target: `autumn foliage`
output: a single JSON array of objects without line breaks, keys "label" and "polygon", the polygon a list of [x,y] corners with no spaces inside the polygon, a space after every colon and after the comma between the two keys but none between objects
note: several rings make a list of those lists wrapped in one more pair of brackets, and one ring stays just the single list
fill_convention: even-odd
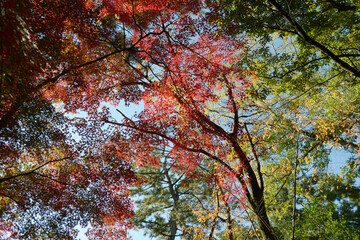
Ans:
[{"label": "autumn foliage", "polygon": [[[11,233],[13,237],[67,238],[76,236],[75,226],[79,224],[84,227],[90,222],[92,227],[89,236],[116,237],[121,238],[125,237],[125,229],[130,226],[128,220],[133,214],[127,188],[138,181],[130,168],[130,158],[109,139],[117,137],[99,121],[108,117],[106,112],[97,112],[101,102],[109,102],[116,105],[121,101],[130,102],[140,102],[144,94],[142,86],[146,84],[153,85],[144,72],[155,60],[150,57],[161,58],[167,54],[158,48],[159,43],[175,37],[172,41],[189,39],[189,30],[180,37],[173,36],[180,29],[168,30],[171,26],[180,26],[187,23],[187,18],[180,18],[181,14],[200,11],[200,3],[169,1],[165,4],[157,1],[140,3],[111,1],[15,1],[9,0],[1,3],[1,65],[1,103],[0,121],[1,131],[1,162],[3,170],[1,174],[1,193],[2,231],[3,237]],[[74,113],[80,109],[88,114],[90,122],[65,117],[64,113]],[[141,70],[132,65],[136,58]],[[53,103],[58,103],[60,111],[55,109]],[[77,138],[73,139],[74,130]]]},{"label": "autumn foliage", "polygon": [[[358,77],[352,65],[334,54],[304,33],[296,21],[290,21],[288,33],[300,31],[303,54],[299,56],[293,70],[281,66],[279,71],[287,71],[283,77],[286,84],[278,88],[274,87],[271,76],[265,81],[262,72],[273,66],[262,64],[272,53],[259,47],[249,53],[251,41],[239,32],[251,25],[250,13],[245,16],[243,25],[233,12],[238,10],[236,5],[229,7],[224,3],[183,0],[159,1],[97,0],[5,0],[0,3],[0,94],[0,238],[47,239],[71,239],[77,236],[76,226],[91,226],[87,234],[90,239],[125,239],[134,213],[129,189],[148,180],[133,172],[136,167],[163,169],[166,155],[166,176],[170,184],[170,175],[177,180],[169,185],[177,206],[181,205],[173,187],[194,186],[196,181],[204,183],[211,199],[206,202],[213,211],[193,210],[200,221],[212,222],[202,229],[190,227],[182,232],[213,238],[217,220],[221,219],[226,225],[225,235],[230,239],[234,239],[236,229],[242,232],[242,226],[234,226],[232,211],[245,211],[257,238],[259,231],[264,239],[278,239],[267,204],[278,201],[278,194],[289,185],[289,176],[293,174],[294,203],[292,219],[295,226],[297,174],[306,163],[300,162],[311,156],[322,159],[328,140],[357,149],[355,132],[349,140],[342,136],[347,127],[356,127],[355,107],[340,116],[346,118],[341,128],[338,120],[316,110],[319,99],[331,109],[335,106],[332,101],[315,94],[305,105],[300,100],[311,88],[290,100],[285,100],[292,92],[281,92],[290,82],[285,76],[295,73],[321,58],[302,64],[306,42],[318,49],[336,64]],[[285,181],[276,194],[266,189],[266,184],[272,185],[278,178]],[[277,1],[269,0],[269,4],[282,16],[289,17]],[[122,106],[136,106],[142,110],[129,117]],[[315,85],[319,87],[344,73],[340,73]],[[258,38],[264,37],[266,27],[257,30]],[[330,1],[324,1],[337,9],[345,7]],[[272,16],[258,14],[272,24]],[[328,122],[333,123],[337,131],[329,131]],[[287,62],[291,54],[286,53],[280,60]],[[273,167],[287,165],[274,174]],[[202,202],[191,206],[200,209]],[[176,217],[172,215],[170,219],[174,225]],[[174,203],[172,214],[177,211]],[[342,11],[354,11],[349,7]],[[255,61],[249,61],[250,53]],[[291,89],[301,90],[291,85]]]},{"label": "autumn foliage", "polygon": [[[156,1],[135,5],[131,2],[105,1],[9,1],[1,2],[1,100],[0,105],[1,147],[1,207],[2,219],[1,230],[4,237],[11,233],[13,237],[32,238],[67,238],[76,236],[75,226],[79,224],[84,227],[89,223],[93,226],[88,236],[125,238],[125,231],[129,224],[129,219],[133,214],[127,187],[137,182],[128,161],[109,141],[109,132],[103,129],[101,124],[68,119],[64,114],[82,110],[88,113],[93,119],[97,119],[97,109],[100,103],[106,101],[116,103],[123,99],[130,102],[139,99],[138,74],[127,65],[125,60],[135,51],[142,40],[159,33],[155,30],[147,35],[143,33],[144,29],[158,21],[161,9],[167,8],[169,16],[179,9],[177,2],[168,2],[168,6]],[[197,5],[187,3],[181,7],[182,11],[196,9]],[[55,109],[52,103],[60,103],[60,111]],[[77,139],[73,139],[70,131],[76,131]],[[126,77],[119,77],[126,72]]]}]

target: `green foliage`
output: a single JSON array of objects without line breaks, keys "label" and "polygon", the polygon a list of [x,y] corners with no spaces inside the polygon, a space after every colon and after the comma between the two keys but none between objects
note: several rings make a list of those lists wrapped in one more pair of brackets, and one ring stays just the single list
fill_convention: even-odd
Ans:
[{"label": "green foliage", "polygon": [[297,239],[347,239],[351,240],[360,239],[360,232],[352,227],[348,226],[348,220],[343,216],[333,217],[336,213],[336,205],[333,203],[324,203],[313,197],[313,202],[306,204],[302,210],[301,208],[301,214],[298,219],[296,233]]},{"label": "green foliage", "polygon": [[[307,82],[309,78],[313,78],[321,68],[333,74],[337,74],[345,70],[349,75],[341,77],[343,82],[357,82],[354,77],[359,78],[358,71],[358,64],[356,60],[359,56],[359,33],[358,28],[360,19],[358,14],[360,2],[356,1],[297,1],[272,0],[242,1],[229,1],[219,1],[222,7],[220,11],[224,12],[222,19],[217,22],[233,34],[247,34],[259,40],[260,45],[257,51],[261,54],[263,61],[270,63],[266,69],[273,68],[265,75],[270,77],[269,81],[291,81],[293,86],[298,86],[293,78]],[[284,47],[292,50],[290,52],[278,51],[282,38],[285,42]],[[273,39],[274,32],[278,37],[274,43],[276,50],[271,50],[269,44]],[[253,63],[251,68],[256,67]]]},{"label": "green foliage", "polygon": [[[253,97],[259,115],[254,132],[262,135],[263,161],[263,170],[268,191],[266,195],[267,203],[272,221],[276,227],[277,234],[285,239],[291,238],[292,200],[294,194],[299,197],[297,203],[305,206],[300,207],[301,221],[296,223],[296,237],[303,230],[305,239],[312,236],[302,225],[310,227],[317,217],[323,232],[312,235],[315,239],[350,239],[358,234],[352,222],[357,218],[358,202],[352,196],[356,196],[358,181],[358,160],[359,119],[358,115],[359,93],[359,40],[360,36],[359,25],[359,1],[284,1],[280,0],[248,1],[228,1],[224,0],[212,6],[222,12],[216,22],[222,26],[222,31],[232,33],[235,37],[244,34],[251,37],[247,50],[249,54],[239,62],[240,66],[254,70],[258,77],[258,81],[253,87]],[[335,182],[330,163],[338,160],[329,156],[340,148],[342,154],[351,156],[342,171],[344,178]],[[315,195],[324,200],[325,212],[308,217],[319,209],[321,205],[315,205],[310,195]],[[298,161],[297,179],[297,194],[293,192],[294,187],[293,178],[295,161]],[[338,224],[339,228],[331,228],[332,224]]]},{"label": "green foliage", "polygon": [[163,153],[158,155],[160,163],[160,167],[146,165],[136,168],[140,178],[145,182],[133,189],[132,194],[136,199],[136,215],[133,219],[135,227],[145,230],[150,237],[157,237],[157,239],[174,239],[176,235],[184,239],[191,239],[192,233],[187,231],[190,226],[194,225],[197,221],[192,209],[195,202],[200,201],[204,201],[210,193],[210,188],[199,179],[193,179],[188,177],[183,173],[176,171],[172,166],[171,159]]}]

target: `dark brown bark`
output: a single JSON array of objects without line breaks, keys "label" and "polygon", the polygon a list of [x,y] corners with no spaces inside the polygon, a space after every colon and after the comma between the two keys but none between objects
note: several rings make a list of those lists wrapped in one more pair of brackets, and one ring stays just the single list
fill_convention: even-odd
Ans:
[{"label": "dark brown bark", "polygon": [[[248,179],[248,187],[250,191],[247,195],[247,200],[248,200],[255,215],[264,239],[273,240],[277,239],[273,231],[267,214],[266,207],[264,199],[264,193],[258,182],[258,179],[254,171],[251,166],[249,161],[246,155],[236,141],[237,140],[233,140],[232,142],[235,151],[239,157],[244,166],[243,172],[244,172]],[[244,180],[241,174],[238,177],[239,181],[244,185]]]}]

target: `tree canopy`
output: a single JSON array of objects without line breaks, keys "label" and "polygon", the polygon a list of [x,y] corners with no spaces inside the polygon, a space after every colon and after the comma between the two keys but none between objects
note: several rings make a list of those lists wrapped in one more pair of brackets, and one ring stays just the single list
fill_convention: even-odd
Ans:
[{"label": "tree canopy", "polygon": [[[87,236],[91,239],[127,239],[127,229],[132,227],[145,228],[150,236],[167,239],[360,239],[359,215],[359,110],[359,14],[360,2],[331,0],[313,1],[262,0],[242,1],[198,1],[176,0],[167,1],[87,0],[76,1],[6,0],[0,3],[1,16],[0,39],[1,77],[0,94],[0,239],[76,239],[78,226],[90,226]],[[122,109],[136,105],[142,106],[140,112],[130,116]],[[332,166],[340,162],[345,163],[341,169],[333,170]],[[130,193],[137,198],[135,209]]]}]

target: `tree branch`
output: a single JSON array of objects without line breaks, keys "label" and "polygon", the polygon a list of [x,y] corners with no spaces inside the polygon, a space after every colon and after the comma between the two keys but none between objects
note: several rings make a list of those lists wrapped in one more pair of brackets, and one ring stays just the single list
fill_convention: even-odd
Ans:
[{"label": "tree branch", "polygon": [[291,24],[296,32],[297,35],[306,42],[318,49],[325,55],[329,57],[333,60],[341,67],[347,71],[353,74],[354,74],[355,77],[360,78],[360,71],[355,67],[351,66],[346,62],[344,61],[338,56],[323,45],[321,43],[310,37],[300,25],[300,24],[291,17],[289,13],[285,11],[279,3],[274,0],[268,0],[269,3],[276,8],[279,13]]},{"label": "tree branch", "polygon": [[12,179],[17,178],[22,176],[26,176],[31,174],[35,174],[35,170],[36,171],[51,163],[57,162],[69,159],[71,158],[71,156],[69,157],[65,157],[60,159],[54,160],[49,161],[37,167],[36,168],[29,171],[17,174],[12,176],[0,178],[0,183],[11,180]]}]

